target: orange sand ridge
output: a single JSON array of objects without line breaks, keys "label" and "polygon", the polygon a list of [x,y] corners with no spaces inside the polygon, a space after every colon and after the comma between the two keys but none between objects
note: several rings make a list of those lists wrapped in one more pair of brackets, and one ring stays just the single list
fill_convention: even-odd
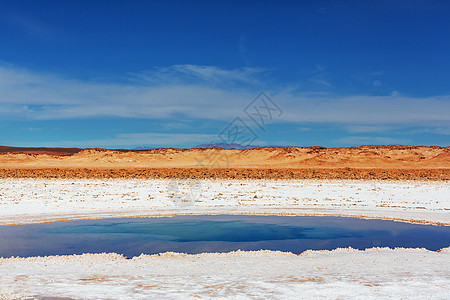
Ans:
[{"label": "orange sand ridge", "polygon": [[393,145],[391,146],[366,146],[343,148],[303,147],[290,147],[286,148],[270,147],[245,150],[225,150],[220,148],[198,149],[178,149],[172,148],[143,151],[61,148],[22,148],[0,147],[0,177],[69,178],[230,178],[243,179],[247,178],[276,179],[300,179],[307,178],[330,179],[357,179],[450,180],[450,147],[403,146]]}]

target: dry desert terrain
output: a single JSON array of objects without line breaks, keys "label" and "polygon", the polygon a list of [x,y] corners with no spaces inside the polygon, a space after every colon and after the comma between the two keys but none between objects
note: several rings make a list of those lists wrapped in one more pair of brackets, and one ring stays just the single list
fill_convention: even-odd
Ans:
[{"label": "dry desert terrain", "polygon": [[436,147],[394,146],[365,146],[345,148],[305,147],[290,147],[286,148],[270,147],[241,150],[226,150],[219,148],[197,149],[179,149],[171,148],[142,151],[120,150],[62,148],[22,148],[0,147],[0,176],[4,178],[10,177],[53,178],[185,178],[208,179],[339,179],[446,180],[450,180],[450,147]]},{"label": "dry desert terrain", "polygon": [[[387,219],[406,222],[450,226],[450,147],[376,146],[361,146],[348,148],[301,147],[278,148],[270,147],[239,151],[215,148],[203,149],[159,149],[144,151],[62,148],[24,148],[0,147],[0,225],[39,223],[79,219],[146,216],[151,217],[184,214],[242,214],[323,215]],[[299,255],[270,251],[219,253],[206,253],[195,255],[172,253],[139,256],[131,259],[112,253],[22,258],[0,258],[0,299],[147,299],[152,297],[169,299],[226,298],[238,299],[347,298],[377,299],[381,298],[448,299],[450,280],[449,247],[436,252],[423,249],[402,249],[370,248],[362,251],[351,249],[336,249],[332,251],[307,251]]]}]

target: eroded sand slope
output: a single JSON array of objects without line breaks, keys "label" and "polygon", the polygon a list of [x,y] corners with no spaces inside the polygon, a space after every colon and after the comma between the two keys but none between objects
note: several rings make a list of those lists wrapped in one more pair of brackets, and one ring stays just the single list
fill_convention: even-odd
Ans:
[{"label": "eroded sand slope", "polygon": [[[450,169],[450,147],[379,146],[361,146],[346,148],[300,147],[279,148],[275,147],[258,148],[240,151],[236,150],[225,150],[220,148],[198,149],[159,149],[144,151],[127,151],[96,149],[86,149],[70,155],[61,150],[55,154],[36,154],[36,151],[28,151],[6,152],[0,154],[0,168],[130,168],[174,168],[208,167],[231,168],[347,168],[408,169]],[[42,151],[38,153],[46,153]],[[66,155],[58,155],[62,153]]]}]

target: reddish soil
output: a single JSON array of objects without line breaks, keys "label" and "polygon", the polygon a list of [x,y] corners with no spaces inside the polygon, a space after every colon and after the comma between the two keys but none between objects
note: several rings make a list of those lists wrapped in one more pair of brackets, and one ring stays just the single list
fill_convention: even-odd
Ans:
[{"label": "reddish soil", "polygon": [[450,169],[353,169],[349,168],[339,169],[257,169],[241,168],[237,169],[233,168],[229,169],[219,168],[168,168],[136,169],[132,168],[124,169],[102,169],[98,168],[92,169],[74,169],[64,168],[60,169],[50,168],[43,168],[39,169],[0,169],[0,178],[43,178],[47,179],[58,178],[62,179],[67,178],[92,178],[105,179],[109,178],[148,179],[170,179],[174,178],[185,179],[275,179],[279,180],[286,179],[340,179],[363,180],[431,180],[446,181],[450,180]]}]

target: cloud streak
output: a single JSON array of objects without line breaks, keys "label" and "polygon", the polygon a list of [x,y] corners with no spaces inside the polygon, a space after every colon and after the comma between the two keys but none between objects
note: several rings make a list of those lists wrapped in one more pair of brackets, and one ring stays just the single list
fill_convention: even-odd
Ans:
[{"label": "cloud streak", "polygon": [[409,144],[413,141],[407,138],[395,138],[380,136],[376,137],[360,136],[347,136],[349,137],[344,137],[336,140],[337,143],[344,145],[350,145],[379,144],[385,145],[390,144]]},{"label": "cloud streak", "polygon": [[55,37],[55,30],[43,22],[34,18],[13,12],[10,11],[2,14],[1,17],[14,27],[32,37],[39,40],[49,40]]},{"label": "cloud streak", "polygon": [[[177,65],[141,74],[141,81],[136,81],[136,75],[124,83],[108,83],[89,80],[77,80],[54,74],[38,73],[8,65],[0,65],[0,117],[4,120],[37,120],[109,117],[164,119],[168,120],[181,117],[188,119],[213,119],[227,122],[242,114],[242,110],[257,94],[261,88],[261,75],[265,71],[249,68],[227,70],[209,66]],[[356,95],[339,97],[328,94],[299,94],[279,86],[268,86],[264,89],[285,112],[282,119],[276,122],[300,123],[339,123],[353,128],[352,132],[372,132],[379,128],[387,129],[392,125],[440,126],[447,127],[450,123],[450,96],[414,98],[398,94],[385,96]]]},{"label": "cloud streak", "polygon": [[103,147],[116,147],[117,145],[126,146],[134,146],[144,144],[147,146],[177,146],[189,144],[195,145],[201,143],[208,143],[218,138],[217,135],[205,134],[182,134],[160,133],[137,133],[119,134],[112,138],[84,140],[68,140],[49,142],[40,142],[35,144],[31,143],[14,143],[15,146],[28,146],[51,147],[97,147],[100,145]]},{"label": "cloud streak", "polygon": [[186,84],[196,84],[200,83],[204,85],[222,85],[226,84],[231,85],[241,83],[253,85],[262,83],[260,77],[267,71],[261,68],[252,68],[248,67],[233,69],[222,69],[218,67],[211,66],[184,64],[185,65],[175,65],[167,67],[155,67],[154,70],[136,73],[130,73],[130,75],[136,79],[142,84],[177,84],[181,83]]}]

